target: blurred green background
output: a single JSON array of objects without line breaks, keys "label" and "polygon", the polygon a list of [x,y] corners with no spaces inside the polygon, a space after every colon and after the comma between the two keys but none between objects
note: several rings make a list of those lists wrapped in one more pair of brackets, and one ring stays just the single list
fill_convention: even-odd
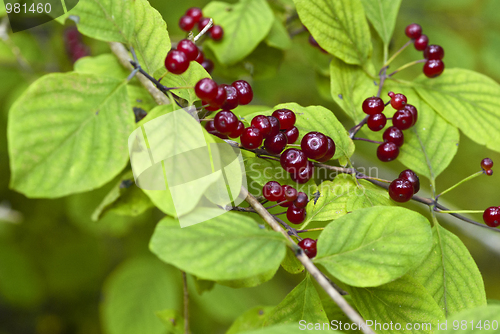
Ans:
[{"label": "blurred green background", "polygon": [[[72,71],[72,65],[63,47],[63,27],[54,21],[42,26],[0,40],[0,334],[116,333],[120,331],[120,320],[133,310],[139,324],[143,312],[169,308],[182,309],[182,289],[179,271],[160,263],[148,252],[148,242],[156,223],[163,215],[157,210],[150,210],[136,218],[128,218],[111,213],[95,223],[89,217],[116,180],[99,190],[54,200],[29,199],[8,189],[9,167],[6,133],[8,111],[11,104],[30,83],[43,74],[56,71]],[[420,23],[433,44],[441,44],[446,51],[445,61],[447,68],[460,67],[481,72],[500,82],[500,0],[405,0],[402,4],[391,48],[392,53],[405,43],[404,27],[411,22]],[[264,48],[254,56],[254,104],[273,106],[279,103],[293,101],[303,105],[319,104],[331,109],[349,129],[353,124],[329,97],[329,79],[324,71],[329,59],[307,44],[307,33],[294,36],[292,48],[284,53],[275,49]],[[211,291],[198,295],[191,280],[191,321],[194,333],[223,333],[237,316],[254,305],[277,305],[303,276],[293,276],[281,270],[273,280],[255,288],[239,289],[217,286]],[[498,280],[500,273],[500,235],[459,221],[444,217],[440,220],[466,243],[484,276],[488,299],[500,299]],[[500,171],[490,178],[480,177],[445,196],[443,203],[453,209],[480,209],[500,204]],[[490,151],[461,135],[458,153],[449,167],[437,180],[438,191],[479,170],[479,161],[489,156],[500,165],[500,154]],[[177,26],[178,19],[189,6],[203,7],[208,1],[151,0],[152,5],[163,15],[174,43],[185,36]],[[357,149],[353,159],[355,166],[379,166],[381,176],[392,180],[404,167],[397,162],[383,164],[377,161],[373,144],[356,142]],[[242,70],[225,70],[217,65],[213,75],[218,82],[229,82]],[[411,60],[419,59],[422,55],[410,47],[393,63],[393,69]],[[93,56],[109,52],[108,44],[84,38]],[[373,57],[376,67],[380,67],[381,51],[378,40],[372,30],[375,48]],[[410,80],[420,73],[422,67],[416,66],[400,74],[402,78]],[[162,333],[162,323],[153,319],[151,333]],[[270,0],[272,7],[279,9],[291,1]],[[427,208],[411,204],[409,206],[427,215]],[[428,180],[422,179],[424,195],[429,192]],[[269,66],[283,60],[276,72]],[[474,220],[481,221],[481,215],[473,215]]]}]

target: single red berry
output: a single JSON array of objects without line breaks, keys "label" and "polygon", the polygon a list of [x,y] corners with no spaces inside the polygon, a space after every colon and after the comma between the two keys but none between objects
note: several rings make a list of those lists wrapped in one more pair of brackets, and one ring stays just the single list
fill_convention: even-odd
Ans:
[{"label": "single red berry", "polygon": [[210,74],[212,73],[214,69],[214,65],[213,61],[209,59],[205,59],[201,64],[204,69]]},{"label": "single red berry", "polygon": [[484,211],[483,215],[483,219],[486,224],[487,225],[491,227],[498,227],[500,224],[500,207],[489,207]]},{"label": "single red berry", "polygon": [[294,187],[287,185],[285,185],[282,187],[283,191],[279,200],[278,199],[279,206],[284,207],[289,207],[293,205],[293,201],[289,201],[286,197],[285,194],[289,189]]},{"label": "single red berry", "polygon": [[280,161],[281,165],[287,172],[292,173],[298,172],[300,168],[306,167],[308,161],[306,155],[300,150],[294,148],[290,148],[285,150],[281,156]]},{"label": "single red berry", "polygon": [[399,110],[403,109],[407,103],[407,99],[405,95],[401,94],[394,94],[391,98],[391,105],[394,109]]},{"label": "single red berry", "polygon": [[228,137],[233,138],[237,138],[241,136],[245,128],[244,123],[240,121],[238,123],[237,129],[229,134]]},{"label": "single red berry", "polygon": [[184,15],[192,17],[195,21],[196,22],[198,22],[202,17],[202,11],[200,8],[196,7],[191,7],[193,8],[189,8]]},{"label": "single red berry", "polygon": [[287,210],[286,216],[289,221],[294,224],[298,224],[302,223],[305,219],[306,215],[306,210],[303,208],[298,208],[293,205],[291,205]]},{"label": "single red berry", "polygon": [[214,105],[213,106],[207,101],[202,101],[202,105],[204,109],[211,112],[216,111],[220,109],[220,106]]},{"label": "single red berry", "polygon": [[293,181],[297,183],[302,184],[307,182],[313,177],[314,173],[314,166],[312,162],[308,160],[307,161],[306,167],[299,168],[298,172],[294,172],[290,173],[290,176]]},{"label": "single red berry", "polygon": [[191,41],[187,39],[184,39],[178,42],[176,49],[185,53],[189,61],[193,61],[197,59],[199,52],[199,50],[197,46]]},{"label": "single red berry", "polygon": [[383,111],[385,107],[385,105],[383,101],[380,97],[370,97],[366,99],[365,99],[362,105],[362,108],[363,112],[369,115],[381,114]]},{"label": "single red berry", "polygon": [[65,30],[64,35],[66,46],[69,50],[73,48],[77,45],[81,43],[82,39],[81,40],[81,35],[78,30],[77,27],[70,27]]},{"label": "single red berry", "polygon": [[441,60],[428,60],[424,65],[423,69],[423,73],[428,77],[430,78],[434,78],[440,75],[444,70],[445,66],[443,61]]},{"label": "single red berry", "polygon": [[401,130],[405,130],[410,128],[413,124],[413,120],[414,120],[412,113],[407,109],[401,109],[403,110],[398,110],[393,116],[392,120],[393,126],[394,126]]},{"label": "single red berry", "polygon": [[309,258],[313,258],[316,256],[317,252],[317,241],[309,238],[305,238],[299,242],[298,246],[303,249],[305,253]]},{"label": "single red berry", "polygon": [[395,95],[395,93],[391,91],[389,93],[388,91],[388,96],[392,99]]},{"label": "single red berry", "polygon": [[331,138],[327,136],[328,147],[327,151],[324,156],[319,159],[315,159],[319,162],[326,162],[330,160],[335,155],[336,147],[334,142]]},{"label": "single red berry", "polygon": [[221,133],[225,135],[228,135],[237,130],[239,120],[231,111],[223,110],[219,112],[215,115],[214,121],[214,125],[217,130]]},{"label": "single red berry", "polygon": [[297,129],[294,125],[293,127],[289,129],[284,131],[285,135],[286,135],[288,140],[288,144],[292,144],[296,142],[299,136],[299,134],[298,127]]},{"label": "single red berry", "polygon": [[262,192],[263,190],[263,195],[268,201],[275,202],[279,200],[281,198],[283,191],[282,187],[278,182],[274,181],[268,181],[264,186]]},{"label": "single red berry", "polygon": [[416,39],[415,38],[414,45],[415,49],[419,51],[424,51],[426,48],[428,44],[429,40],[427,36],[428,35],[422,34],[421,36]]},{"label": "single red berry", "polygon": [[492,176],[493,174],[493,170],[489,169],[490,170],[486,170],[485,172],[487,176]]},{"label": "single red berry", "polygon": [[222,139],[226,139],[229,137],[225,135],[224,135],[217,131],[214,125],[214,121],[213,120],[209,120],[211,121],[206,122],[205,128],[207,131],[209,133],[218,137]]},{"label": "single red berry", "polygon": [[193,30],[194,26],[196,23],[194,19],[190,16],[185,16],[182,16],[179,21],[179,27],[184,31],[189,31]]},{"label": "single red berry", "polygon": [[399,154],[399,149],[397,145],[391,142],[385,142],[377,147],[377,156],[380,161],[384,162],[388,162],[393,160],[396,159]]},{"label": "single red berry", "polygon": [[246,105],[250,103],[252,101],[253,97],[253,92],[251,87],[249,83],[244,80],[240,80],[233,82],[232,85],[237,91],[239,101],[239,105]]},{"label": "single red berry", "polygon": [[210,103],[217,97],[218,91],[218,86],[216,82],[209,78],[203,78],[197,82],[194,89],[195,89],[196,96],[200,98],[202,100],[206,101]]},{"label": "single red berry", "polygon": [[488,170],[492,168],[493,166],[493,161],[489,158],[484,158],[481,162],[481,166],[484,170]]},{"label": "single red berry", "polygon": [[410,104],[406,104],[404,108],[404,109],[409,111],[412,114],[413,118],[412,126],[414,126],[416,123],[418,119],[418,112],[416,107]]},{"label": "single red berry", "polygon": [[194,60],[200,64],[202,64],[204,60],[204,53],[199,49],[198,48],[199,52],[197,58]]},{"label": "single red berry", "polygon": [[189,65],[189,60],[184,52],[177,50],[170,50],[166,57],[165,62],[165,66],[168,71],[174,74],[178,75],[183,73],[188,69]]},{"label": "single red berry", "polygon": [[201,32],[206,25],[210,22],[210,18],[201,18],[198,23],[198,30]]},{"label": "single red berry", "polygon": [[210,107],[215,108],[217,108],[214,110],[216,110],[220,109],[225,102],[226,100],[227,95],[226,91],[222,85],[219,85],[217,88],[217,93],[216,97],[209,102],[210,103]]},{"label": "single red berry", "polygon": [[222,106],[223,109],[231,110],[237,107],[239,103],[237,89],[232,86],[225,84],[220,85],[226,90],[226,100]]},{"label": "single red berry", "polygon": [[224,34],[223,28],[219,25],[214,25],[210,30],[210,36],[213,40],[218,41],[222,39]]},{"label": "single red berry", "polygon": [[298,208],[302,208],[306,207],[309,200],[308,199],[308,195],[303,192],[299,192],[298,195],[297,199],[294,201],[294,205]]},{"label": "single red berry", "polygon": [[90,53],[89,48],[85,45],[81,43],[74,46],[71,51],[71,57],[73,62],[75,62],[79,59],[90,55]]},{"label": "single red berry", "polygon": [[383,134],[383,140],[387,142],[392,142],[398,146],[399,147],[403,146],[404,140],[404,136],[402,131],[398,128],[394,126],[390,126],[392,127],[387,128]]},{"label": "single red berry", "polygon": [[285,199],[292,202],[296,200],[298,196],[298,193],[296,189],[290,186],[289,188],[288,186],[284,193],[285,195]]},{"label": "single red berry", "polygon": [[272,128],[270,123],[267,117],[263,115],[258,115],[253,118],[251,122],[251,125],[257,128],[261,132],[265,139],[271,132]]},{"label": "single red berry", "polygon": [[278,119],[280,123],[280,129],[283,130],[287,130],[292,128],[295,124],[296,120],[296,116],[294,112],[288,109],[278,109],[273,112],[272,115]]},{"label": "single red berry", "polygon": [[415,172],[409,169],[403,171],[399,174],[399,178],[408,180],[411,184],[412,183],[413,188],[413,192],[414,194],[418,193],[418,192],[420,188],[420,183],[419,178]]},{"label": "single red berry", "polygon": [[375,115],[370,115],[367,120],[367,125],[369,129],[376,132],[381,130],[382,129],[386,126],[387,120],[386,116],[383,114],[373,114]]},{"label": "single red berry", "polygon": [[389,194],[392,199],[397,202],[405,202],[409,201],[412,197],[414,192],[412,183],[406,179],[398,178],[391,182],[389,186]]},{"label": "single red berry", "polygon": [[249,149],[253,149],[257,148],[262,145],[263,137],[259,130],[253,127],[249,127],[245,129],[240,137],[241,143],[244,148]]},{"label": "single red berry", "polygon": [[273,136],[279,133],[280,131],[280,127],[279,122],[277,118],[273,116],[267,116],[268,119],[271,125],[271,131],[270,136]]},{"label": "single red berry", "polygon": [[420,37],[422,34],[422,28],[419,24],[413,23],[409,25],[408,25],[405,30],[405,34],[408,35],[406,36],[412,39],[416,39]]},{"label": "single red berry", "polygon": [[276,133],[278,134],[268,136],[265,140],[264,142],[264,146],[266,150],[270,153],[275,154],[279,154],[283,151],[287,144],[287,139],[285,134],[281,132]]},{"label": "single red berry", "polygon": [[301,148],[307,157],[314,160],[319,159],[325,155],[328,149],[328,144],[327,137],[323,134],[319,132],[309,132],[302,138],[301,143]]},{"label": "single red berry", "polygon": [[441,46],[437,45],[428,45],[424,51],[424,58],[430,60],[436,60],[436,59],[440,60],[444,58],[444,50]]}]

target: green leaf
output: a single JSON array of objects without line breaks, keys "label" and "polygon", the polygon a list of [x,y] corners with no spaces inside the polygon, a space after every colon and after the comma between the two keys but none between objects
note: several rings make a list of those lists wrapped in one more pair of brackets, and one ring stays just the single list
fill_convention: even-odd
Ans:
[{"label": "green leaf", "polygon": [[[350,293],[358,311],[365,319],[369,319],[367,323],[369,325],[379,333],[433,333],[439,320],[444,320],[444,315],[432,297],[419,282],[407,275],[406,275],[395,281],[378,287],[364,288],[352,288]],[[380,324],[390,324],[394,324],[391,330],[384,330]],[[421,327],[418,329],[413,329],[417,324]],[[374,324],[376,320],[379,325],[375,328]],[[396,323],[400,325],[400,328],[396,327]]]},{"label": "green leaf", "polygon": [[180,302],[179,290],[180,286],[179,273],[170,268],[153,258],[134,258],[120,265],[108,278],[105,283],[103,292],[104,296],[101,308],[101,317],[105,333],[113,334],[126,334],[130,333],[159,334],[164,333],[165,328],[161,321],[155,316],[155,312],[170,308],[177,308]]},{"label": "green leaf", "polygon": [[4,17],[2,16],[6,15],[6,9],[4,3],[4,1],[2,0],[0,0],[0,17]]},{"label": "green leaf", "polygon": [[[329,329],[323,329],[324,324],[315,323],[314,326],[314,330],[312,326],[308,331],[307,328],[307,324],[304,322],[298,322],[300,323],[288,324],[281,324],[270,327],[263,328],[258,330],[254,330],[242,332],[241,334],[302,334],[305,332],[312,332],[318,334],[325,334],[335,332],[341,333],[337,331],[333,331]],[[309,324],[311,327],[313,324]]]},{"label": "green leaf", "polygon": [[278,232],[260,229],[257,223],[249,217],[240,215],[232,212],[228,212],[220,216],[202,223],[184,228],[179,228],[179,222],[169,217],[164,218],[157,226],[150,243],[150,249],[162,260],[203,279],[218,280],[229,280],[249,278],[278,268],[285,255],[285,239]]},{"label": "green leaf", "polygon": [[472,334],[484,332],[493,333],[499,333],[499,323],[500,305],[491,305],[474,308],[470,310],[463,311],[447,319],[447,328],[444,328],[444,324],[441,325],[439,333],[448,334]]},{"label": "green leaf", "polygon": [[324,266],[330,273],[341,281],[352,286],[362,287],[377,286],[394,280],[404,275],[409,271],[419,265],[429,252],[432,245],[432,235],[428,220],[418,213],[401,207],[375,207],[357,210],[347,215],[341,217],[329,223],[320,235],[318,241],[318,253],[314,261]]},{"label": "green leaf", "polygon": [[411,275],[423,285],[433,297],[447,317],[458,312],[480,306],[486,305],[486,298],[483,280],[476,264],[475,263],[468,250],[458,237],[440,226],[436,225],[432,228],[433,236],[433,246],[430,252],[424,261],[425,265],[419,267],[414,270]]},{"label": "green leaf", "polygon": [[155,313],[157,317],[161,320],[167,329],[166,334],[181,334],[185,333],[184,330],[184,319],[182,315],[176,310],[162,310],[164,311],[159,311]]},{"label": "green leaf", "polygon": [[235,334],[240,333],[251,330],[257,329],[261,329],[267,316],[275,307],[269,306],[256,306],[239,316],[233,323],[226,333],[227,334]]},{"label": "green leaf", "polygon": [[360,0],[295,0],[296,8],[301,21],[307,28],[323,49],[340,59],[349,64],[364,64],[371,54],[372,50],[369,27],[365,17],[364,10]]},{"label": "green leaf", "polygon": [[265,321],[265,327],[276,324],[296,323],[302,320],[312,323],[324,323],[329,321],[325,313],[318,293],[309,274],[307,274],[304,280],[291,291],[280,304],[275,307],[270,313]]},{"label": "green leaf", "polygon": [[281,264],[282,267],[288,272],[292,274],[298,274],[304,271],[305,269],[301,262],[299,261],[292,250],[287,247],[286,254],[286,255]]},{"label": "green leaf", "polygon": [[393,33],[399,9],[402,0],[361,0],[367,16],[369,20],[381,38],[385,45],[389,44]]},{"label": "green leaf", "polygon": [[492,299],[488,299],[487,301],[487,305],[500,305],[500,300]]},{"label": "green leaf", "polygon": [[500,153],[500,85],[490,78],[476,72],[462,69],[447,69],[440,77],[430,80],[422,75],[415,81],[414,86],[420,96],[447,121],[460,129],[463,133],[476,142]]},{"label": "green leaf", "polygon": [[220,41],[207,40],[205,45],[214,52],[218,61],[225,65],[231,65],[241,60],[247,56],[256,48],[259,43],[265,39],[271,29],[274,18],[273,12],[265,0],[241,0],[234,4],[217,1],[213,1],[203,8],[203,12],[204,16],[213,18],[214,24],[220,25],[224,30],[224,38]]},{"label": "green leaf", "polygon": [[204,280],[192,275],[191,276],[193,279],[196,290],[200,295],[204,293],[204,292],[211,291],[214,287],[216,282],[214,281],[208,280]]},{"label": "green leaf", "polygon": [[[340,327],[340,322],[345,323],[352,323],[351,321],[341,308],[328,296],[326,296],[321,300],[326,314],[332,324],[332,321],[336,321]],[[343,298],[354,308],[354,304],[350,295],[344,295]]]},{"label": "green leaf", "polygon": [[9,147],[12,175],[10,186],[29,197],[44,197],[53,198],[97,188],[109,181],[125,167],[128,161],[128,149],[127,140],[134,127],[134,116],[128,100],[125,82],[110,78],[74,73],[50,74],[35,81],[15,103],[10,110],[8,131]]},{"label": "green leaf", "polygon": [[277,267],[257,275],[242,279],[228,280],[218,280],[217,283],[226,286],[234,288],[248,288],[257,286],[270,280],[274,277],[279,267]]},{"label": "green leaf", "polygon": [[286,28],[278,17],[275,17],[273,24],[269,33],[267,36],[265,41],[269,46],[285,50],[290,48],[292,44],[291,39]]}]

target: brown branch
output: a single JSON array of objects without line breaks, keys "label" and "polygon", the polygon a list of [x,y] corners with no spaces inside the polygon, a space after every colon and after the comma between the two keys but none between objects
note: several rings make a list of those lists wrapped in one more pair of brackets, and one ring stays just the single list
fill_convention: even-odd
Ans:
[{"label": "brown branch", "polygon": [[189,334],[190,333],[189,328],[189,296],[187,282],[187,277],[186,272],[182,271],[183,289],[184,312],[184,332],[185,334]]}]

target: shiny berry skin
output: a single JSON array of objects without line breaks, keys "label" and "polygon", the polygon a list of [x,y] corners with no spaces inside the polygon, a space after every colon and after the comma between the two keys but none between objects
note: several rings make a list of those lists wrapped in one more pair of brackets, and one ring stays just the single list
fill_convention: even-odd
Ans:
[{"label": "shiny berry skin", "polygon": [[396,94],[394,92],[390,91],[389,93],[388,91],[388,96],[392,99]]},{"label": "shiny berry skin", "polygon": [[314,240],[309,238],[305,238],[299,242],[298,245],[301,249],[303,249],[305,254],[310,258],[314,258],[316,256],[317,252],[317,240]]},{"label": "shiny berry skin", "polygon": [[204,60],[204,53],[199,49],[198,48],[199,52],[197,58],[194,60],[200,64],[202,64]]},{"label": "shiny berry skin", "polygon": [[190,63],[189,60],[184,52],[177,50],[170,50],[165,60],[165,66],[168,71],[174,74],[181,74],[185,72],[188,68]]},{"label": "shiny berry skin", "polygon": [[233,82],[232,85],[237,91],[239,101],[239,105],[246,105],[250,103],[252,101],[253,97],[253,92],[251,87],[249,83],[244,80],[240,80]]},{"label": "shiny berry skin", "polygon": [[279,206],[284,207],[289,207],[293,205],[293,201],[289,201],[286,197],[285,194],[291,187],[293,190],[293,187],[288,185],[283,185],[282,187],[283,191],[279,200],[278,199]]},{"label": "shiny berry skin", "polygon": [[223,28],[219,25],[214,25],[210,30],[210,36],[213,40],[218,41],[222,39],[224,34]]},{"label": "shiny berry skin", "polygon": [[290,176],[293,181],[297,183],[302,184],[307,182],[313,177],[314,173],[314,166],[312,162],[308,160],[305,168],[299,168],[298,172],[294,172],[290,173]]},{"label": "shiny berry skin", "polygon": [[287,187],[285,191],[284,190],[285,199],[292,202],[296,200],[298,196],[298,193],[296,189],[292,187]]},{"label": "shiny berry skin", "polygon": [[226,90],[226,100],[223,104],[221,108],[229,110],[233,109],[237,107],[239,103],[237,91],[235,87],[225,84],[220,85]]},{"label": "shiny berry skin", "polygon": [[214,121],[213,120],[209,120],[211,121],[206,122],[205,128],[207,131],[209,133],[218,137],[222,139],[226,139],[228,138],[227,136],[222,134],[217,131],[214,125]]},{"label": "shiny berry skin", "polygon": [[490,170],[486,170],[485,172],[487,176],[492,176],[493,174],[493,170],[489,169]]},{"label": "shiny berry skin", "polygon": [[184,39],[178,42],[176,49],[185,53],[189,61],[194,61],[198,58],[199,51],[198,47],[191,41],[187,39]]},{"label": "shiny berry skin", "polygon": [[290,205],[292,206],[288,207],[286,215],[288,220],[292,223],[294,224],[298,224],[302,223],[305,219],[306,215],[306,210],[303,208],[298,208],[294,205]]},{"label": "shiny berry skin", "polygon": [[430,60],[436,60],[436,59],[440,60],[444,58],[444,50],[441,46],[437,45],[428,45],[424,51],[424,58]]},{"label": "shiny berry skin", "polygon": [[227,95],[226,91],[222,85],[219,85],[217,88],[217,94],[215,98],[210,101],[209,100],[210,106],[210,107],[215,108],[217,108],[214,110],[220,109],[223,104],[225,103]]},{"label": "shiny berry skin", "polygon": [[284,132],[287,137],[288,141],[288,144],[292,144],[296,142],[299,136],[299,134],[298,127],[297,129],[294,125],[293,127],[285,131]]},{"label": "shiny berry skin", "polygon": [[200,98],[202,100],[206,101],[210,103],[212,101],[217,97],[218,91],[218,86],[216,82],[209,78],[203,78],[197,82],[194,89],[195,89],[196,96]]},{"label": "shiny berry skin", "polygon": [[280,161],[281,165],[287,172],[292,173],[298,172],[300,168],[306,167],[308,161],[306,155],[300,150],[294,148],[290,148],[285,150],[281,156]]},{"label": "shiny berry skin", "polygon": [[277,182],[275,181],[268,181],[264,186],[262,192],[263,190],[263,195],[268,201],[275,202],[279,200],[282,196],[283,192],[282,186]]},{"label": "shiny berry skin", "polygon": [[493,162],[490,158],[486,158],[481,161],[481,166],[484,170],[488,170],[492,168],[493,166]]},{"label": "shiny berry skin", "polygon": [[398,146],[399,147],[401,147],[404,143],[404,136],[402,131],[396,127],[394,126],[390,126],[392,127],[387,128],[383,134],[383,140],[386,142],[392,142]]},{"label": "shiny berry skin", "polygon": [[237,130],[239,122],[238,118],[230,111],[225,110],[221,110],[223,111],[218,112],[215,117],[214,120],[214,125],[218,132],[222,133],[220,134],[228,135],[233,132]]},{"label": "shiny berry skin", "polygon": [[424,51],[428,45],[429,40],[427,36],[428,35],[422,34],[421,36],[416,39],[415,38],[414,45],[415,49],[419,51]]},{"label": "shiny berry skin", "polygon": [[302,208],[306,207],[308,202],[309,202],[307,194],[306,194],[303,192],[299,192],[297,198],[294,202],[294,205],[298,208]]},{"label": "shiny berry skin", "polygon": [[383,162],[387,162],[395,160],[399,154],[399,149],[396,144],[395,144],[391,142],[385,142],[377,147],[377,156],[379,160]]},{"label": "shiny berry skin", "polygon": [[265,139],[271,132],[272,128],[270,123],[267,117],[263,115],[258,115],[253,118],[251,122],[251,125],[257,128],[261,132]]},{"label": "shiny berry skin", "polygon": [[500,224],[500,207],[489,207],[484,211],[483,215],[483,219],[487,226],[494,227],[498,227]]},{"label": "shiny berry skin", "polygon": [[392,93],[391,99],[391,101],[390,102],[392,107],[397,110],[400,110],[404,108],[407,102],[407,99],[405,95],[401,94],[395,94],[391,92],[388,94]]},{"label": "shiny berry skin", "polygon": [[184,31],[192,31],[196,23],[194,19],[190,16],[185,16],[182,16],[179,21],[179,27]]},{"label": "shiny berry skin", "polygon": [[336,147],[334,142],[331,138],[327,136],[328,149],[324,156],[318,159],[315,159],[319,162],[326,162],[330,160],[335,155]]},{"label": "shiny berry skin", "polygon": [[408,180],[411,184],[412,182],[413,189],[413,193],[416,194],[420,189],[420,183],[419,178],[416,174],[416,173],[409,169],[403,171],[399,174],[399,178]]},{"label": "shiny berry skin", "polygon": [[279,122],[277,118],[273,116],[267,116],[268,119],[271,125],[271,132],[269,135],[269,136],[273,136],[279,133],[280,131],[280,127]]},{"label": "shiny berry skin", "polygon": [[249,127],[245,129],[240,137],[240,140],[243,147],[247,149],[253,149],[257,148],[262,145],[263,137],[259,130],[253,127]]},{"label": "shiny berry skin", "polygon": [[410,128],[413,124],[413,120],[414,120],[412,113],[408,110],[406,109],[402,109],[404,110],[398,110],[393,116],[392,120],[393,126],[394,126],[401,130],[405,130]]},{"label": "shiny berry skin", "polygon": [[243,132],[245,128],[244,123],[240,121],[239,120],[236,130],[232,132],[227,136],[230,138],[236,138],[240,137]]},{"label": "shiny berry skin", "polygon": [[375,115],[370,115],[367,120],[367,125],[369,129],[375,132],[382,130],[386,125],[387,121],[386,115],[382,114],[373,114]]},{"label": "shiny berry skin", "polygon": [[328,148],[328,144],[327,137],[323,134],[319,132],[309,132],[302,138],[301,143],[301,148],[302,150],[308,158],[316,160],[322,157],[326,154]]},{"label": "shiny berry skin", "polygon": [[213,61],[209,59],[205,59],[201,64],[204,69],[210,74],[212,73],[214,69],[214,65]]},{"label": "shiny berry skin", "polygon": [[267,137],[264,142],[264,146],[266,150],[270,153],[275,154],[280,154],[285,148],[287,144],[287,139],[285,134],[279,131],[276,135],[270,136]]},{"label": "shiny berry skin", "polygon": [[209,111],[213,112],[211,111],[216,111],[220,109],[220,106],[214,105],[213,106],[207,101],[202,101],[202,105],[205,109],[205,110]]},{"label": "shiny berry skin", "polygon": [[198,23],[198,30],[201,32],[205,26],[209,23],[210,19],[211,18],[201,18]]},{"label": "shiny berry skin", "polygon": [[397,202],[405,202],[409,201],[412,197],[414,193],[413,186],[411,182],[405,179],[399,178],[391,182],[389,186],[389,194],[392,199]]},{"label": "shiny berry skin", "polygon": [[196,7],[191,7],[193,8],[189,8],[184,15],[192,17],[195,21],[196,22],[198,22],[202,17],[202,11],[200,8]]},{"label": "shiny berry skin", "polygon": [[369,115],[381,114],[383,111],[385,107],[385,105],[383,101],[380,97],[370,97],[366,99],[365,99],[362,105],[362,108],[363,112]]},{"label": "shiny berry skin", "polygon": [[412,125],[413,127],[416,123],[418,119],[418,112],[415,106],[414,106],[410,104],[406,104],[404,108],[404,109],[409,111],[412,115],[413,117],[413,121]]},{"label": "shiny berry skin", "polygon": [[288,109],[278,109],[273,112],[272,115],[278,119],[280,123],[280,129],[283,130],[288,130],[292,128],[295,124],[296,120],[296,116],[294,112]]},{"label": "shiny berry skin", "polygon": [[412,39],[414,39],[419,38],[422,34],[422,28],[419,24],[413,23],[406,27],[405,32],[406,36]]},{"label": "shiny berry skin", "polygon": [[445,66],[443,61],[441,60],[428,60],[424,65],[423,69],[423,73],[428,77],[430,78],[434,78],[440,75],[444,70]]}]

